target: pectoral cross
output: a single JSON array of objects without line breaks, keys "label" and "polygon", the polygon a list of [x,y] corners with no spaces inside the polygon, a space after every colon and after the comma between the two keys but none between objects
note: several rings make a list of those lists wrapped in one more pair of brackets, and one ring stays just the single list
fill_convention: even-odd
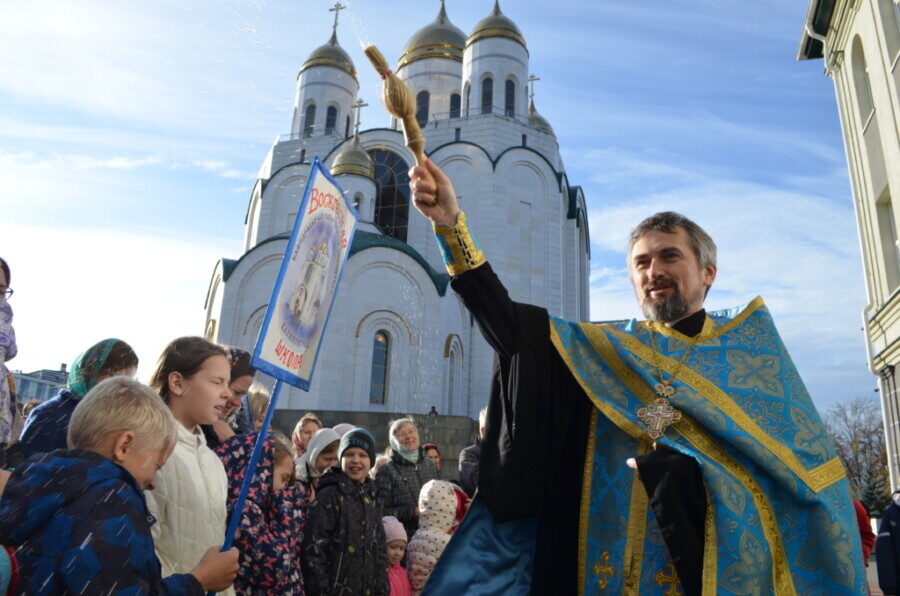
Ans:
[{"label": "pectoral cross", "polygon": [[609,565],[610,555],[608,551],[604,551],[601,556],[600,561],[594,564],[594,574],[601,576],[598,580],[598,587],[602,589],[607,589],[609,578],[605,576],[612,576],[614,572],[613,567]]},{"label": "pectoral cross", "polygon": [[679,596],[679,581],[673,564],[669,563],[666,568],[661,570],[654,574],[653,578],[660,587],[665,587],[664,596]]},{"label": "pectoral cross", "polygon": [[338,21],[339,11],[347,8],[346,6],[341,4],[340,1],[337,1],[334,6],[334,7],[329,9],[330,12],[335,12],[335,17],[333,27],[335,32],[338,25]]},{"label": "pectoral cross", "polygon": [[648,434],[654,441],[664,434],[666,427],[682,419],[682,413],[674,408],[667,399],[661,397],[656,399],[653,405],[643,407],[637,410],[637,416],[647,427]]}]

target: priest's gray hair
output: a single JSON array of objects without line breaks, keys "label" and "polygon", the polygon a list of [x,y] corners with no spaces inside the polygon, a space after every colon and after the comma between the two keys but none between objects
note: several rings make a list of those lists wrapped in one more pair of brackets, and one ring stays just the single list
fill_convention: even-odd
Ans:
[{"label": "priest's gray hair", "polygon": [[677,228],[682,227],[688,235],[693,250],[701,268],[716,265],[716,255],[717,251],[715,243],[706,231],[690,219],[676,212],[667,211],[657,213],[643,220],[630,233],[628,252],[626,259],[631,269],[631,252],[635,243],[649,231],[654,230],[666,233],[677,233]]}]

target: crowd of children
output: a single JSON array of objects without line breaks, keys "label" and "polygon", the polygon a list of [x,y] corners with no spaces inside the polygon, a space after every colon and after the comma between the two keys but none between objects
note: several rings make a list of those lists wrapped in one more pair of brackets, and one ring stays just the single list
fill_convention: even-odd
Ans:
[{"label": "crowd of children", "polygon": [[[95,343],[72,363],[65,388],[30,412],[18,437],[11,432],[16,412],[13,385],[3,365],[17,353],[9,297],[9,267],[0,259],[0,437],[4,465],[0,472],[0,594],[238,594],[403,596],[420,593],[435,563],[466,510],[468,500],[459,488],[440,480],[427,481],[419,496],[417,531],[410,537],[410,520],[384,515],[385,497],[375,480],[376,442],[370,431],[344,423],[329,429],[312,413],[299,420],[290,439],[272,429],[263,444],[233,536],[233,547],[223,552],[229,518],[235,510],[269,401],[268,391],[254,383],[255,372],[248,352],[218,345],[199,337],[181,337],[170,342],[159,357],[148,387],[134,379],[139,357],[127,343],[114,337]],[[389,439],[393,450],[407,461],[432,463],[421,449],[410,418],[393,424]]]}]

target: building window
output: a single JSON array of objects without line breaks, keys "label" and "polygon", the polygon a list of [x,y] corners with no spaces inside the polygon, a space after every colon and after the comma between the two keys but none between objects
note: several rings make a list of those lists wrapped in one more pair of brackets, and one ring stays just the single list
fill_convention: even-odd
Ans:
[{"label": "building window", "polygon": [[310,137],[313,135],[316,111],[316,107],[314,103],[312,103],[307,106],[305,114],[304,125],[303,129],[305,137]]},{"label": "building window", "polygon": [[889,61],[888,67],[890,68],[892,63],[900,53],[900,4],[892,0],[878,0],[879,10],[881,17],[885,38]]},{"label": "building window", "polygon": [[346,118],[345,127],[344,137],[347,138],[349,137],[350,123],[350,118],[349,114]]},{"label": "building window", "polygon": [[428,91],[420,91],[416,97],[416,119],[420,126],[424,126],[428,122],[429,102],[430,97]]},{"label": "building window", "polygon": [[306,150],[304,147],[301,151],[300,159],[301,163],[305,163],[306,154]]},{"label": "building window", "polygon": [[356,194],[353,199],[352,203],[354,208],[357,212],[359,212],[362,204],[363,198],[364,197],[360,194]]},{"label": "building window", "polygon": [[330,135],[334,134],[337,118],[337,108],[333,106],[329,106],[326,113],[325,134]]},{"label": "building window", "polygon": [[523,147],[527,147],[527,136],[526,134],[522,134],[522,145]]},{"label": "building window", "polygon": [[450,118],[460,118],[461,102],[461,96],[457,93],[453,93],[450,97]]},{"label": "building window", "polygon": [[465,104],[465,108],[466,116],[470,115],[469,109],[470,111],[470,104],[471,88],[468,82],[464,85]]},{"label": "building window", "polygon": [[387,395],[388,385],[388,373],[390,361],[390,338],[386,331],[380,330],[374,334],[371,376],[370,383],[370,403],[375,404],[385,404]]},{"label": "building window", "polygon": [[453,414],[455,409],[456,387],[457,369],[456,365],[457,357],[455,350],[450,352],[448,360],[448,403],[447,405],[448,409],[447,414]]},{"label": "building window", "polygon": [[461,140],[461,128],[455,128],[455,141],[458,142]]},{"label": "building window", "polygon": [[512,79],[507,79],[505,83],[505,113],[507,117],[515,117],[515,84]]},{"label": "building window", "polygon": [[900,246],[898,246],[898,239],[897,230],[889,188],[888,187],[876,203],[876,213],[878,224],[878,231],[880,236],[884,262],[885,274],[888,290],[892,291],[900,285]]},{"label": "building window", "polygon": [[493,100],[493,78],[487,77],[482,82],[481,105],[482,111],[481,109],[482,114],[490,114],[492,110]]},{"label": "building window", "polygon": [[408,164],[398,155],[391,151],[377,149],[368,152],[374,161],[376,189],[375,210],[374,216],[375,224],[385,233],[406,243],[410,200],[409,189]]},{"label": "building window", "polygon": [[866,126],[874,109],[874,105],[864,52],[863,51],[861,39],[858,35],[854,40],[852,48],[852,69],[860,120],[862,126]]}]

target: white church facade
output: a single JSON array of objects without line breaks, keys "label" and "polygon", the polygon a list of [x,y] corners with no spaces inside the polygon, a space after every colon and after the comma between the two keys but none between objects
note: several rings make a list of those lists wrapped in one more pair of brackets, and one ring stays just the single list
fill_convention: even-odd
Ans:
[{"label": "white church facade", "polygon": [[[323,341],[310,392],[286,387],[278,407],[286,409],[425,414],[434,406],[440,414],[475,418],[488,399],[493,355],[450,285],[429,223],[410,204],[407,170],[415,162],[395,121],[384,127],[359,131],[359,89],[354,62],[337,41],[336,26],[329,42],[313,51],[299,72],[291,132],[278,140],[266,156],[252,191],[246,216],[243,254],[236,259],[224,258],[215,265],[206,300],[206,336],[213,341],[246,349],[253,348],[315,155],[328,167],[359,211],[360,221]],[[467,36],[450,22],[443,5],[437,18],[412,36],[395,70],[412,88],[427,141],[426,152],[452,178],[474,236],[515,300],[545,306],[551,314],[573,320],[588,319],[589,233],[583,192],[568,181],[553,130],[529,102],[529,55],[523,33],[497,5]]]}]

